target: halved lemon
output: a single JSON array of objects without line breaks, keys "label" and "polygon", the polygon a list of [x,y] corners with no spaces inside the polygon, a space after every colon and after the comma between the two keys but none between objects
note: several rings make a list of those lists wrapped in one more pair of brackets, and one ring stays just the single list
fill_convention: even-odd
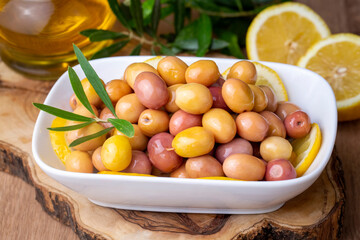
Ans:
[{"label": "halved lemon", "polygon": [[314,44],[299,61],[297,65],[313,71],[319,74],[328,81],[334,91],[337,103],[338,113],[338,121],[344,121],[351,120],[360,118],[360,36],[352,34],[335,34]]},{"label": "halved lemon", "polygon": [[302,138],[296,139],[291,143],[294,152],[296,157],[292,162],[296,171],[298,177],[302,176],[307,170],[310,166],[315,158],[320,148],[322,139],[321,132],[317,123],[313,123],[310,131],[308,135]]},{"label": "halved lemon", "polygon": [[[257,74],[257,78],[256,85],[265,85],[270,87],[274,92],[276,96],[278,101],[288,101],[288,96],[284,85],[279,75],[272,69],[262,64],[257,62],[253,62],[256,68]],[[228,74],[231,67],[228,67],[222,74],[222,75],[226,80]]]},{"label": "halved lemon", "polygon": [[256,16],[249,27],[246,37],[246,46],[248,58],[252,60],[257,60],[278,62],[292,64],[296,64],[300,58],[312,44],[330,35],[329,28],[320,16],[304,4],[290,2],[272,6],[267,8]]},{"label": "halved lemon", "polygon": [[[71,150],[68,146],[65,139],[65,132],[51,131],[49,131],[51,144],[54,151],[60,160],[65,164],[65,160],[66,156],[70,154]],[[62,127],[66,126],[66,124],[67,120],[62,118],[56,117],[53,121],[51,125],[52,128],[58,127]]]}]

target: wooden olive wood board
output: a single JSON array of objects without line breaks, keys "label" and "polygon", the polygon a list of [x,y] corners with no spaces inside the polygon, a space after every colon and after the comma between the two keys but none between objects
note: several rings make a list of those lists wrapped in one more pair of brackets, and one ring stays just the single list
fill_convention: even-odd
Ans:
[{"label": "wooden olive wood board", "polygon": [[32,132],[38,113],[37,109],[32,106],[32,102],[43,102],[53,83],[29,80],[13,72],[0,62],[0,125],[0,170],[21,178],[35,188],[36,198],[46,212],[54,218],[71,227],[81,239],[339,239],[342,228],[345,199],[343,174],[341,162],[334,152],[329,163],[319,179],[306,191],[288,202],[280,209],[272,213],[253,215],[228,215],[165,213],[122,210],[101,207],[92,203],[82,196],[63,186],[46,175],[36,164],[32,156],[31,147]]}]

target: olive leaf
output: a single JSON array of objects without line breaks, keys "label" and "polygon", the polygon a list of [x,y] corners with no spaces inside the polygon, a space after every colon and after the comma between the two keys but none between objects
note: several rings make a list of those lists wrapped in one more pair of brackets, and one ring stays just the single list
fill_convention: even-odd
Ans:
[{"label": "olive leaf", "polygon": [[34,106],[41,110],[50,114],[64,119],[81,122],[86,122],[93,121],[93,119],[91,118],[80,115],[70,112],[60,109],[47,105],[39,103],[33,103]]},{"label": "olive leaf", "polygon": [[93,68],[87,60],[79,48],[74,44],[73,43],[74,50],[80,65],[84,72],[91,85],[92,85],[95,91],[101,99],[105,105],[113,114],[116,118],[116,115],[115,110],[102,82],[97,74]]},{"label": "olive leaf", "polygon": [[109,5],[112,11],[120,22],[121,22],[124,27],[129,28],[130,28],[130,26],[128,22],[122,12],[120,8],[119,4],[117,0],[108,0]]},{"label": "olive leaf", "polygon": [[114,54],[122,49],[129,41],[130,40],[126,40],[122,41],[116,42],[107,47],[104,48],[95,53],[91,58],[92,60],[95,59],[106,57],[108,57]]},{"label": "olive leaf", "polygon": [[161,13],[161,5],[160,0],[155,0],[155,2],[152,11],[152,15],[151,28],[154,35],[156,36],[157,31],[159,22],[160,21]]},{"label": "olive leaf", "polygon": [[115,119],[109,118],[108,121],[118,130],[127,136],[131,138],[132,137],[133,137],[135,132],[134,128],[131,123],[125,120],[121,119]]},{"label": "olive leaf", "polygon": [[177,0],[175,4],[174,15],[174,23],[175,33],[179,33],[182,28],[184,27],[185,13],[185,0]]},{"label": "olive leaf", "polygon": [[204,14],[201,14],[197,26],[197,32],[198,48],[196,54],[196,56],[200,57],[205,55],[205,54],[208,50],[211,43],[212,35],[212,27],[210,17]]},{"label": "olive leaf", "polygon": [[68,69],[68,73],[71,85],[75,95],[78,99],[88,110],[92,115],[96,117],[96,115],[89,102],[83,88],[80,80],[75,71],[69,65]]},{"label": "olive leaf", "polygon": [[131,55],[139,55],[142,47],[142,44],[138,44],[132,51],[130,54]]},{"label": "olive leaf", "polygon": [[130,13],[134,20],[135,26],[137,32],[141,37],[143,34],[143,23],[142,6],[140,0],[130,0]]},{"label": "olive leaf", "polygon": [[47,128],[48,130],[55,131],[70,131],[79,129],[87,126],[90,125],[90,124],[95,122],[95,120],[94,120],[92,121],[91,121],[79,124],[68,126],[63,127]]},{"label": "olive leaf", "polygon": [[80,144],[90,140],[101,136],[104,135],[109,132],[114,128],[112,126],[111,128],[107,128],[96,133],[79,138],[75,140],[69,144],[69,147],[74,147]]}]

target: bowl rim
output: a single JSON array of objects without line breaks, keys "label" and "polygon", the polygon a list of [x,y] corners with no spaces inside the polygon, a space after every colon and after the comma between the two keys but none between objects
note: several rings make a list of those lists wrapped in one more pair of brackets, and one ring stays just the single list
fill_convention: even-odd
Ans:
[{"label": "bowl rim", "polygon": [[[280,63],[264,61],[255,61],[267,65],[278,65],[283,67],[290,68],[290,70],[307,72],[308,74],[316,76],[317,82],[322,80],[330,91],[331,98],[326,100],[334,106],[335,110],[333,114],[333,125],[332,123],[333,132],[329,135],[331,147],[326,153],[323,160],[319,163],[318,167],[308,174],[294,179],[279,181],[239,181],[219,180],[197,179],[174,178],[168,177],[154,177],[136,176],[117,175],[105,174],[83,173],[70,172],[52,167],[45,163],[41,158],[37,148],[37,143],[40,136],[39,132],[43,130],[40,125],[39,120],[47,113],[40,111],[35,124],[32,139],[32,150],[35,161],[46,174],[48,172],[54,175],[63,177],[64,175],[73,179],[85,179],[94,180],[92,179],[107,181],[124,181],[160,183],[183,184],[197,184],[211,186],[227,186],[250,187],[285,187],[292,186],[316,180],[317,178],[325,168],[331,156],[335,142],[337,130],[337,120],[336,101],[335,96],[329,83],[318,74],[310,70],[292,65]],[[101,62],[112,61],[115,59],[124,59],[124,58],[139,59],[140,62],[157,56],[145,55],[143,56],[122,56],[110,57],[92,60],[88,61],[93,65]],[[247,59],[218,58],[214,57],[208,57],[176,56],[183,60],[212,60],[216,62],[216,60],[234,62],[243,60],[252,61]],[[55,83],[45,99],[44,104],[47,104],[49,97],[57,88],[61,81],[65,81],[68,73],[66,70]],[[74,70],[81,69],[79,64],[73,67]]]}]

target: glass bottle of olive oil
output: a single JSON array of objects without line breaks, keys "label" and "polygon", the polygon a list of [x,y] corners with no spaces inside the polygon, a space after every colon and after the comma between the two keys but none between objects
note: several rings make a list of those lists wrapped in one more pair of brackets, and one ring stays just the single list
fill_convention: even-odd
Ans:
[{"label": "glass bottle of olive oil", "polygon": [[85,37],[78,33],[83,30],[92,28],[103,29],[109,29],[114,25],[115,18],[110,9],[106,0],[0,0],[0,29],[1,57],[4,62],[13,69],[33,78],[44,79],[55,79],[60,75],[67,70],[68,65],[74,64],[76,60],[73,50],[72,43],[74,43],[81,48],[85,56],[89,56],[103,47],[105,43],[92,43]]}]

